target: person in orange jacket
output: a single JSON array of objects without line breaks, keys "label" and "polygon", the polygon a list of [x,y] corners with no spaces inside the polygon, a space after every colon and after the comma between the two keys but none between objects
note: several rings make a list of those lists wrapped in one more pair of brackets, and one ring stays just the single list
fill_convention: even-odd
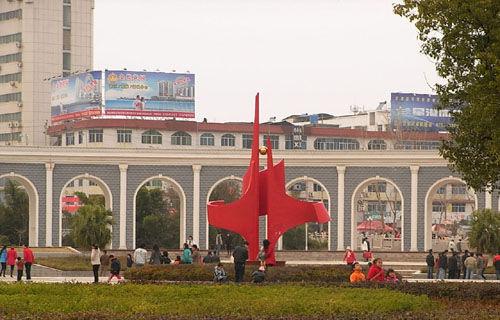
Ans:
[{"label": "person in orange jacket", "polygon": [[353,271],[350,276],[350,281],[351,283],[364,282],[366,278],[362,271],[361,265],[357,262],[355,264],[354,262],[354,267]]}]

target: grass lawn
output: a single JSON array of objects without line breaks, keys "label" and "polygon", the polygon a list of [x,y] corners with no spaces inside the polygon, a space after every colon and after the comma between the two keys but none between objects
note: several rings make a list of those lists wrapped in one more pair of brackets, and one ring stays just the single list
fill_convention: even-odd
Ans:
[{"label": "grass lawn", "polygon": [[[65,271],[91,271],[92,267],[90,263],[90,257],[88,256],[77,255],[73,256],[56,258],[37,258],[35,262],[41,265]],[[121,270],[126,270],[126,257],[119,257],[121,264]]]},{"label": "grass lawn", "polygon": [[133,319],[145,317],[185,317],[198,318],[202,317],[257,318],[287,317],[296,318],[329,318],[340,315],[345,316],[365,315],[376,316],[396,315],[405,312],[420,312],[428,308],[440,309],[441,304],[433,301],[426,296],[416,296],[386,289],[344,288],[303,285],[266,285],[262,286],[229,284],[225,285],[198,285],[194,284],[150,285],[125,284],[121,285],[63,284],[50,284],[32,283],[10,284],[0,283],[0,318],[28,318],[36,316],[42,319],[85,318],[114,319]]}]

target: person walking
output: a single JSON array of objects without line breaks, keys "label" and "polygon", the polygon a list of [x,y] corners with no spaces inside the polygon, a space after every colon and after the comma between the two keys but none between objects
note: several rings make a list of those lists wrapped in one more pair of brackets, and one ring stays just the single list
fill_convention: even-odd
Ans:
[{"label": "person walking", "polygon": [[128,252],[126,261],[127,265],[127,269],[128,269],[132,268],[133,264],[133,259],[131,254],[129,253]]},{"label": "person walking", "polygon": [[347,265],[352,266],[356,261],[356,256],[354,252],[353,252],[349,246],[346,249],[343,259],[344,263],[345,261]]},{"label": "person walking", "polygon": [[493,260],[493,264],[495,268],[496,274],[496,279],[499,280],[500,280],[500,251],[498,251]]},{"label": "person walking", "polygon": [[375,258],[377,259],[374,259],[373,263],[370,267],[367,277],[366,277],[368,281],[377,282],[384,282],[385,280],[385,273],[383,268],[382,267],[382,260],[379,258]]},{"label": "person walking", "polygon": [[469,256],[469,251],[467,250],[465,250],[464,253],[461,258],[462,274],[462,279],[466,279],[466,270],[465,261]]},{"label": "person walking", "polygon": [[91,255],[90,256],[93,273],[94,279],[94,283],[98,283],[99,281],[99,273],[101,252],[97,245],[93,244],[95,245],[92,245]]},{"label": "person walking", "polygon": [[21,281],[22,280],[24,265],[25,264],[23,259],[21,257],[17,257],[16,265],[17,269],[17,281]]},{"label": "person walking", "polygon": [[1,266],[0,275],[1,276],[5,277],[6,268],[7,264],[7,247],[5,244],[0,251],[0,262]]},{"label": "person walking", "polygon": [[464,263],[464,264],[466,268],[466,275],[465,279],[469,279],[474,278],[474,273],[477,267],[477,261],[473,253],[470,253],[470,254],[466,259]]},{"label": "person walking", "polygon": [[134,251],[133,260],[135,263],[136,267],[143,267],[145,264],[147,260],[147,251],[144,244],[142,244]]},{"label": "person walking", "polygon": [[184,247],[181,259],[182,264],[192,264],[193,260],[192,259],[192,252],[187,243],[184,243]]},{"label": "person walking", "polygon": [[26,271],[26,280],[29,281],[31,280],[31,268],[35,258],[34,257],[33,251],[30,249],[28,245],[24,245],[23,254],[23,258]]},{"label": "person walking", "polygon": [[158,245],[156,244],[154,244],[149,262],[150,264],[155,265],[160,265],[161,261],[161,253]]},{"label": "person walking", "polygon": [[477,256],[477,275],[478,279],[480,277],[484,280],[486,280],[486,278],[484,275],[484,271],[486,267],[486,263],[485,259],[482,254],[483,253],[478,253]]},{"label": "person walking", "polygon": [[462,240],[460,237],[458,241],[456,244],[456,251],[460,253],[462,253]]},{"label": "person walking", "polygon": [[245,241],[243,246],[237,246],[232,254],[234,259],[235,275],[235,282],[238,283],[242,282],[244,277],[245,269],[245,264],[248,259],[248,243],[249,242]]},{"label": "person walking", "polygon": [[104,250],[102,255],[100,258],[100,270],[101,268],[100,275],[103,276],[104,276],[105,272],[109,271],[110,261],[110,256],[108,255],[106,250]]},{"label": "person walking", "polygon": [[430,253],[426,256],[427,272],[427,279],[433,279],[433,271],[435,264],[435,262],[432,249],[431,248],[428,252]]},{"label": "person walking", "polygon": [[119,282],[123,281],[120,275],[121,268],[121,264],[118,258],[117,258],[112,255],[108,256],[110,257],[111,263],[110,274],[107,281],[109,284],[113,277],[116,277],[118,281]]},{"label": "person walking", "polygon": [[437,279],[441,279],[441,280],[446,278],[446,274],[448,267],[448,263],[447,250],[445,250],[439,257],[439,261]]},{"label": "person walking", "polygon": [[448,260],[448,279],[455,279],[458,269],[458,265],[457,261],[459,258],[457,259],[457,253],[455,252],[453,252],[451,256]]},{"label": "person walking", "polygon": [[7,255],[7,265],[10,266],[10,277],[13,277],[14,267],[16,263],[17,257],[17,252],[14,247],[15,246],[11,246],[10,250],[8,250]]},{"label": "person walking", "polygon": [[223,246],[223,239],[222,234],[219,230],[216,236],[215,243],[215,255],[218,256],[220,255],[220,252]]}]

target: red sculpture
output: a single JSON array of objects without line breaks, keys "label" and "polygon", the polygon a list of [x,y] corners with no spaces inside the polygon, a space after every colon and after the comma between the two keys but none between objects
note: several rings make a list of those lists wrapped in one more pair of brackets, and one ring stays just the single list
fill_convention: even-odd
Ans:
[{"label": "red sculpture", "polygon": [[[259,248],[259,215],[267,215],[267,238],[270,242],[270,260],[274,261],[276,241],[288,230],[307,222],[327,223],[330,219],[329,214],[322,203],[299,201],[287,195],[285,188],[285,180],[284,161],[282,160],[277,164],[273,165],[272,151],[270,140],[267,141],[267,149],[263,147],[259,148],[259,93],[255,98],[255,112],[253,130],[252,154],[249,167],[243,178],[242,197],[237,201],[227,204],[222,201],[212,201],[207,204],[208,220],[210,225],[240,234],[249,244],[249,256],[251,261],[257,259]],[[259,171],[259,153],[267,154],[267,166],[265,170]]]}]

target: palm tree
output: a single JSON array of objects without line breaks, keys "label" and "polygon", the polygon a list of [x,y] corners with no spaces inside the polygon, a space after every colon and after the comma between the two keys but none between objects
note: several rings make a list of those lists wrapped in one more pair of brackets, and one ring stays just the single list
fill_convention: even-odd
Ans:
[{"label": "palm tree", "polygon": [[103,206],[90,204],[89,205],[85,205],[79,208],[76,215],[72,218],[71,225],[71,235],[76,245],[83,248],[90,248],[94,243],[100,247],[104,247],[111,241],[111,233],[110,228],[112,224],[112,215],[111,211],[106,209]]},{"label": "palm tree", "polygon": [[469,234],[469,242],[471,246],[475,248],[480,252],[495,254],[500,246],[500,214],[489,209],[484,209],[473,212],[472,217],[471,231]]}]

